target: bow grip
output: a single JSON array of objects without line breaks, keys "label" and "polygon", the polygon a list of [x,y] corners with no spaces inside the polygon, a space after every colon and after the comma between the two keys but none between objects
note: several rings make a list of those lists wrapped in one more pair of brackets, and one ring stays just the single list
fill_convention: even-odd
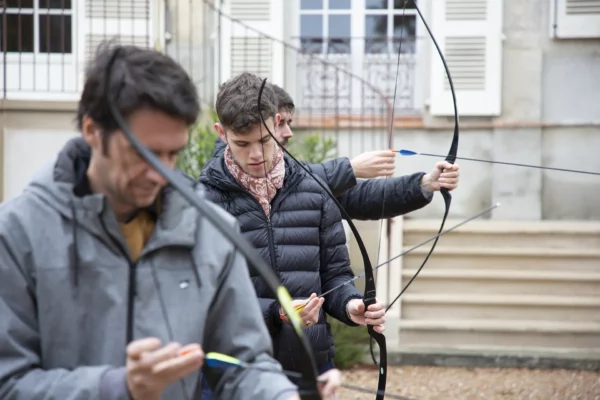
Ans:
[{"label": "bow grip", "polygon": [[365,306],[365,312],[367,311],[369,306],[376,303],[376,290],[374,289],[366,289],[364,293],[363,300],[363,302]]}]

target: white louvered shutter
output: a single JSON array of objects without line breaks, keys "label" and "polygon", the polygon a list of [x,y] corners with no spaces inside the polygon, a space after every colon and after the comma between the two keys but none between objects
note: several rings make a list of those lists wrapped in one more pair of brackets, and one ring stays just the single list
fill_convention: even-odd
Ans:
[{"label": "white louvered shutter", "polygon": [[550,0],[550,6],[553,11],[551,14],[552,21],[550,23],[553,37],[560,38],[600,38],[600,0]]},{"label": "white louvered shutter", "polygon": [[[448,64],[457,98],[458,115],[469,116],[495,116],[501,113],[502,57],[502,22],[503,0],[432,0],[431,15],[432,19],[431,28]],[[431,49],[431,60],[430,111],[432,115],[443,116],[450,116],[454,114],[450,87],[444,67],[433,43]]]},{"label": "white louvered shutter", "polygon": [[283,0],[231,0],[225,3],[224,12],[231,20],[224,16],[221,22],[223,39],[221,57],[221,82],[244,72],[249,72],[268,79],[269,82],[282,85],[283,81],[284,45],[280,42],[283,38]]},{"label": "white louvered shutter", "polygon": [[155,11],[152,0],[86,0],[85,5],[85,23],[84,27],[85,55],[86,62],[94,55],[99,44],[104,41],[113,41],[117,43],[145,47],[154,47],[152,22]]}]

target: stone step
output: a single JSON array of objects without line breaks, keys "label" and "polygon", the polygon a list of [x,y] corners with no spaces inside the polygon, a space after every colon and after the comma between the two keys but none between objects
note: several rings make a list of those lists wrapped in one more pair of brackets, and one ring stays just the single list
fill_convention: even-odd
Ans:
[{"label": "stone step", "polygon": [[[406,293],[451,294],[457,293],[466,294],[481,294],[528,295],[532,294],[556,296],[598,296],[600,292],[600,273],[586,272],[508,270],[483,268],[479,269],[434,269],[427,265],[413,282]],[[402,273],[403,287],[415,273],[417,269],[404,269]]]},{"label": "stone step", "polygon": [[[444,245],[437,245],[426,265],[425,269],[467,269],[486,270],[490,269],[507,270],[570,271],[583,271],[600,273],[600,247],[587,249],[535,248],[501,247],[451,247]],[[425,245],[403,256],[403,269],[417,269],[422,263],[430,249],[431,245]],[[405,246],[403,251],[409,250],[411,246]]]},{"label": "stone step", "polygon": [[[537,221],[533,222],[523,221],[488,221],[474,220],[441,237],[438,244],[450,247],[462,246],[475,247],[522,247],[533,248],[538,247],[559,249],[600,249],[600,223],[592,221]],[[441,220],[411,220],[405,219],[403,224],[404,244],[409,247],[425,240],[437,233]],[[457,224],[461,220],[446,220],[445,229]]]},{"label": "stone step", "polygon": [[[596,371],[600,371],[600,349],[547,348],[531,347],[526,348],[499,346],[475,346],[471,345],[443,346],[434,344],[425,346],[413,345],[404,345],[388,348],[388,365],[421,365],[473,367],[518,368],[557,369],[566,369]],[[371,362],[370,356],[366,362]]]},{"label": "stone step", "polygon": [[580,322],[578,321],[600,322],[600,296],[590,296],[516,295],[508,296],[501,294],[465,294],[407,293],[402,298],[402,318],[406,320],[466,320],[479,319],[567,321]]},{"label": "stone step", "polygon": [[600,323],[596,322],[546,321],[504,320],[453,320],[439,319],[437,320],[401,320],[399,326],[399,343],[403,346],[413,347],[417,346],[426,347],[434,345],[439,347],[450,348],[460,346],[500,346],[508,348],[557,348],[588,349],[597,350],[600,346]]}]

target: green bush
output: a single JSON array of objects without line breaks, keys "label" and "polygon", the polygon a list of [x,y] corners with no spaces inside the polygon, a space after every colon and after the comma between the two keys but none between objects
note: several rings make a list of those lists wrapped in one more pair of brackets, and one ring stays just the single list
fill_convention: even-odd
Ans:
[{"label": "green bush", "polygon": [[334,358],[334,363],[337,369],[347,369],[364,362],[365,355],[368,353],[370,337],[366,328],[362,326],[354,327],[350,327],[330,317],[329,320],[334,337],[334,341],[336,350],[336,354]]},{"label": "green bush", "polygon": [[310,163],[321,163],[337,156],[337,143],[335,139],[320,136],[317,132],[311,135],[305,136],[301,139],[296,139],[292,138],[289,142],[287,149],[293,156],[299,160],[306,161]]},{"label": "green bush", "polygon": [[212,157],[215,142],[218,138],[218,134],[213,127],[214,123],[218,122],[218,118],[214,110],[209,110],[208,115],[204,122],[200,120],[190,128],[188,143],[185,149],[180,153],[176,167],[195,179],[199,177],[203,168]]}]

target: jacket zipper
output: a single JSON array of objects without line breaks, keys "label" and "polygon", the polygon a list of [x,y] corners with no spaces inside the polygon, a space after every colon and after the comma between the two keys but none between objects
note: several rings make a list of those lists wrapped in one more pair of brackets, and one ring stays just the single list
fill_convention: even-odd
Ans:
[{"label": "jacket zipper", "polygon": [[126,343],[127,345],[134,340],[134,322],[135,298],[137,295],[137,264],[129,260],[129,276],[128,293],[128,297],[127,304],[128,302],[127,314],[126,337]]},{"label": "jacket zipper", "polygon": [[102,218],[99,219],[106,234],[127,260],[129,265],[128,283],[127,304],[126,327],[126,346],[133,341],[134,335],[134,324],[135,298],[137,295],[137,263],[131,260],[128,254],[109,232]]},{"label": "jacket zipper", "polygon": [[277,267],[275,260],[275,255],[274,236],[272,226],[270,219],[267,219],[268,233],[268,237],[270,253],[270,258],[272,267],[278,276],[279,276],[279,270]]},{"label": "jacket zipper", "polygon": [[[269,216],[264,214],[267,221],[268,233],[267,235],[268,239],[271,265],[274,271],[278,277],[280,276],[279,269],[276,264],[275,257],[274,235],[271,221]],[[245,188],[240,189],[245,192],[258,206],[263,212],[262,206],[258,200]],[[280,193],[277,193],[271,201],[271,215],[273,211],[272,205],[276,202],[275,201],[280,194]]]}]

